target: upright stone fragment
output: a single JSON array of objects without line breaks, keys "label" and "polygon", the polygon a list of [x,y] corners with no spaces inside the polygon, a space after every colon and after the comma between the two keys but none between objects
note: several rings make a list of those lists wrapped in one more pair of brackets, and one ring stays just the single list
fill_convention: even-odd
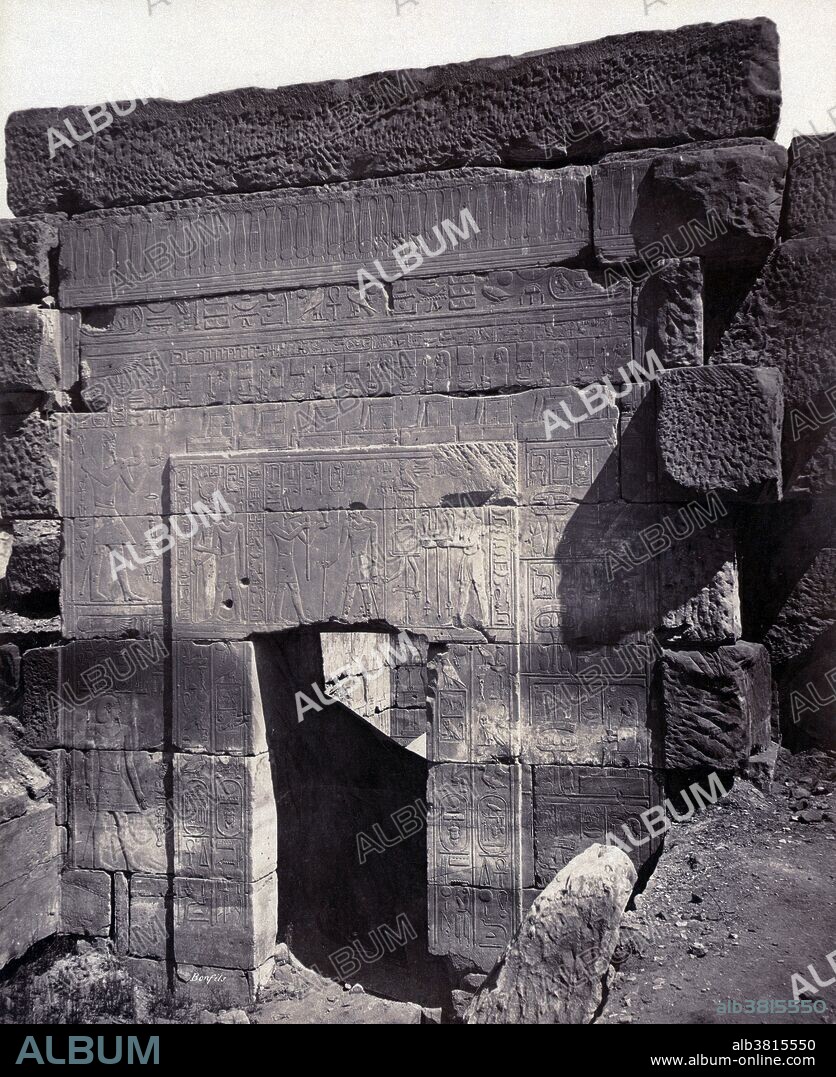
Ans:
[{"label": "upright stone fragment", "polygon": [[749,757],[769,747],[771,722],[771,677],[768,653],[763,646],[741,641],[733,645],[720,647],[712,651],[664,651],[661,664],[662,704],[665,726],[665,765],[667,769],[711,768],[723,771],[743,769]]},{"label": "upright stone fragment", "polygon": [[658,439],[661,460],[666,476],[686,490],[704,494],[714,491],[731,500],[780,499],[782,487],[781,456],[781,436],[783,413],[782,377],[775,368],[729,365],[719,367],[705,367],[664,372],[657,381],[660,402],[658,416]]},{"label": "upright stone fragment", "polygon": [[52,288],[51,277],[51,260],[58,247],[59,223],[66,218],[62,215],[48,215],[11,220],[0,220],[0,302],[9,303],[37,302],[49,294]]},{"label": "upright stone fragment", "polygon": [[12,550],[4,577],[9,594],[17,598],[55,594],[56,598],[60,583],[61,526],[58,520],[17,520],[14,525]]},{"label": "upright stone fragment", "polygon": [[712,364],[739,364],[776,367],[782,372],[785,407],[782,442],[784,497],[791,497],[832,492],[836,470],[836,431],[833,426],[834,404],[836,397],[836,351],[832,315],[836,292],[836,236],[789,239],[774,249],[760,276],[710,360]]},{"label": "upright stone fragment", "polygon": [[563,868],[534,902],[502,958],[465,1013],[466,1024],[575,1024],[588,1023],[603,997],[601,984],[618,941],[620,920],[637,878],[632,862],[620,849],[593,844]]},{"label": "upright stone fragment", "polygon": [[[758,19],[628,35],[529,54],[271,90],[251,89],[213,95],[184,103],[162,100],[139,102],[127,113],[114,107],[43,109],[12,113],[6,131],[10,205],[16,214],[160,201],[209,193],[265,189],[454,167],[470,163],[492,165],[589,158],[614,150],[692,140],[775,134],[780,102],[776,30],[770,20]],[[66,137],[69,129],[85,135],[75,142]],[[102,139],[95,134],[94,121],[108,132]]]},{"label": "upright stone fragment", "polygon": [[832,235],[836,230],[836,137],[832,132],[826,135],[802,136],[793,139],[790,148],[790,162],[787,180],[786,209],[782,233],[784,238],[810,237],[820,235]]}]

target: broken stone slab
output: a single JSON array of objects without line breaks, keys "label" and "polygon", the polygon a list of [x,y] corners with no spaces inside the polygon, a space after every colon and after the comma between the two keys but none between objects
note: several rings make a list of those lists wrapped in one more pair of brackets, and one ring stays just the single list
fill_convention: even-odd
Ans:
[{"label": "broken stone slab", "polygon": [[658,850],[660,839],[655,827],[648,826],[642,816],[661,804],[663,798],[661,772],[645,767],[535,766],[533,770],[535,873],[535,886],[544,887],[594,840],[608,846],[619,841],[638,869]]},{"label": "broken stone slab", "polygon": [[114,640],[74,641],[58,647],[30,648],[23,655],[23,697],[21,713],[26,747],[88,750],[118,741],[127,750],[161,750],[163,745],[165,663],[169,647],[159,637],[146,640]]},{"label": "broken stone slab", "polygon": [[45,799],[35,802],[30,800],[24,813],[0,823],[0,879],[9,880],[27,876],[44,864],[59,856],[61,851],[60,832],[56,824],[56,814],[54,805]]},{"label": "broken stone slab", "polygon": [[783,412],[782,376],[776,368],[728,364],[664,372],[656,381],[659,395],[658,436],[660,456],[665,475],[686,491],[703,494],[714,491],[731,501],[780,500],[782,488],[781,439]]},{"label": "broken stone slab", "polygon": [[797,571],[790,577],[791,586],[788,590],[786,577],[782,580],[781,588],[784,598],[762,638],[774,662],[781,664],[802,656],[832,627],[836,619],[836,544],[832,543],[829,547],[818,551],[799,575]]},{"label": "broken stone slab", "polygon": [[[327,401],[226,406],[59,416],[63,441],[61,502],[65,516],[134,516],[165,502],[163,479],[169,456],[244,450],[350,450],[347,459],[357,459],[368,446],[408,445],[425,458],[435,444],[517,442],[521,500],[532,503],[581,500],[592,503],[619,499],[618,467],[614,455],[617,443],[618,410],[610,404],[592,416],[587,413],[579,390],[570,388],[514,393],[507,396],[471,396],[416,395],[345,401],[346,408]],[[584,417],[576,424],[567,421],[546,433],[544,414],[565,415],[564,405],[570,415]],[[214,487],[206,487],[209,507],[213,508]],[[497,450],[485,449],[485,458]]]},{"label": "broken stone slab", "polygon": [[60,931],[60,858],[55,858],[37,867],[27,875],[19,878],[0,880],[0,908],[4,911],[0,921],[0,968],[24,954],[36,942]]},{"label": "broken stone slab", "polygon": [[86,752],[76,751],[71,752],[70,786],[72,806],[72,823],[70,867],[115,871],[163,874],[167,872],[166,834],[170,826],[170,807],[166,789],[168,765],[161,754],[124,748],[124,736],[122,731],[107,729],[107,741],[103,731],[99,738],[100,747]]},{"label": "broken stone slab", "polygon": [[[383,313],[388,303],[380,279],[402,278],[404,272],[420,277],[455,271],[460,282],[451,310],[459,309],[475,291],[463,278],[463,274],[502,268],[509,260],[520,266],[571,260],[588,250],[591,242],[586,184],[589,167],[569,167],[557,170],[462,169],[258,194],[212,197],[76,216],[61,229],[61,306],[92,307],[160,299],[287,289],[280,304],[270,303],[271,321],[314,325],[340,316],[356,325]],[[429,294],[398,279],[395,283],[413,302],[399,306],[416,311],[428,303]],[[234,299],[227,306],[240,328],[256,324],[243,313],[253,298],[242,305]],[[492,284],[494,304],[510,300],[500,283]],[[228,303],[215,301],[207,304],[219,317]]]},{"label": "broken stone slab", "polygon": [[13,393],[46,392],[69,389],[78,378],[77,370],[81,314],[29,306],[0,308],[0,391]]},{"label": "broken stone slab", "polygon": [[62,213],[9,220],[0,220],[0,302],[6,304],[36,302],[49,295],[52,289],[51,276],[51,261],[57,251],[59,243],[59,224],[67,219]]},{"label": "broken stone slab", "polygon": [[665,733],[664,757],[666,769],[709,768],[724,771],[740,770],[746,767],[749,757],[769,748],[772,704],[771,671],[768,652],[762,645],[740,641],[708,651],[664,651],[661,662],[661,686]]},{"label": "broken stone slab", "polygon": [[466,1011],[465,1022],[472,1024],[588,1024],[601,1002],[603,978],[618,940],[621,917],[638,876],[628,857],[619,849],[594,844],[568,863],[533,902],[510,946]]},{"label": "broken stone slab", "polygon": [[277,929],[277,878],[275,872],[252,884],[226,879],[204,879],[174,878],[174,950],[177,963],[248,970],[258,969],[271,956],[275,948]]},{"label": "broken stone slab", "polygon": [[107,872],[84,870],[66,870],[61,875],[61,929],[63,933],[89,936],[104,937],[109,935],[111,924],[111,877]]},{"label": "broken stone slab", "polygon": [[60,481],[61,451],[58,415],[33,412],[29,414],[0,414],[0,517],[7,519],[54,518],[60,515]]},{"label": "broken stone slab", "polygon": [[720,641],[740,636],[740,614],[732,532],[719,509],[681,518],[679,507],[622,504],[556,505],[549,509],[534,507],[520,509],[520,642],[534,644],[567,644],[577,648],[622,643],[634,634],[662,629],[665,635],[687,639]]},{"label": "broken stone slab", "polygon": [[[414,173],[469,164],[492,165],[587,159],[615,150],[700,139],[774,135],[780,106],[777,32],[771,20],[758,19],[631,34],[514,57],[503,57],[269,90],[251,89],[212,95],[184,103],[162,100],[132,102],[128,111],[107,105],[90,108],[40,109],[12,113],[6,127],[10,207],[17,214],[152,202],[216,192],[299,186],[386,174]],[[101,140],[95,132],[106,128],[109,134]]]},{"label": "broken stone slab", "polygon": [[783,239],[833,234],[836,230],[836,180],[834,176],[834,158],[836,154],[836,139],[832,133],[827,135],[803,136],[793,138],[789,152],[789,168],[787,180],[786,208],[782,232]]},{"label": "broken stone slab", "polygon": [[756,260],[765,256],[775,241],[779,225],[788,151],[771,140],[746,138],[727,142],[703,143],[671,149],[652,149],[606,156],[593,170],[594,240],[597,257],[604,263],[638,262],[628,271],[630,279],[643,279],[654,272],[661,259],[695,255],[714,258]]},{"label": "broken stone slab", "polygon": [[[647,356],[651,349],[665,367],[702,365],[704,352],[703,277],[702,265],[698,258],[682,258],[662,264],[655,273],[634,289],[634,313],[636,328],[634,350],[637,356]],[[635,385],[628,397],[632,396],[642,387]],[[646,357],[643,366],[648,369]]]},{"label": "broken stone slab", "polygon": [[[623,280],[604,287],[601,273],[556,266],[418,278],[412,274],[391,284],[391,298],[373,288],[361,297],[357,283],[136,304],[90,311],[81,332],[82,394],[92,410],[146,408],[324,399],[334,415],[359,406],[355,398],[441,393],[470,394],[541,387],[585,386],[609,376],[617,383],[626,380],[620,372],[632,357],[631,283]],[[218,437],[218,428],[208,424],[199,437]],[[669,295],[648,293],[645,309],[654,297],[669,302]]]},{"label": "broken stone slab", "polygon": [[41,803],[53,787],[50,777],[39,766],[20,751],[11,737],[5,731],[0,737],[0,824],[4,824],[11,820],[21,817]]},{"label": "broken stone slab", "polygon": [[276,871],[277,841],[276,806],[270,761],[267,753],[244,758],[233,756],[185,754],[178,753],[173,756],[175,810],[174,831],[174,872],[185,877],[243,880],[248,883]]},{"label": "broken stone slab", "polygon": [[3,578],[9,595],[19,599],[58,591],[60,586],[61,522],[56,520],[16,520],[13,525],[13,544],[10,558]]},{"label": "broken stone slab", "polygon": [[784,497],[803,497],[831,493],[836,472],[836,430],[833,426],[836,396],[836,351],[833,346],[832,308],[836,295],[836,236],[790,239],[775,248],[758,279],[709,361],[713,364],[743,364],[756,367],[772,366],[781,370],[785,404],[782,443]]},{"label": "broken stone slab", "polygon": [[439,764],[431,767],[427,783],[428,829],[427,833],[428,881],[438,886],[461,885],[506,890],[534,886],[531,774],[530,768],[517,765],[488,764],[484,765]]},{"label": "broken stone slab", "polygon": [[267,751],[266,729],[253,644],[249,642],[204,644],[187,641],[175,641],[174,648],[173,748],[180,752],[203,752],[230,755],[256,755]]}]

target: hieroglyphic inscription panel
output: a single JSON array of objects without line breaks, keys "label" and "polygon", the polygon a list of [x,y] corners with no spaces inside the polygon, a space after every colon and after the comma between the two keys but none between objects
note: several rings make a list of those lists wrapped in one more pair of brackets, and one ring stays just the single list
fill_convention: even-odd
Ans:
[{"label": "hieroglyphic inscription panel", "polygon": [[133,408],[148,408],[439,393],[477,393],[487,390],[591,384],[608,375],[620,381],[619,370],[633,358],[631,286],[614,286],[609,292],[585,271],[552,267],[430,278],[407,277],[393,284],[392,308],[376,289],[363,293],[347,285],[135,305],[91,314],[81,333],[81,350],[87,395],[93,408],[99,399],[128,401]]},{"label": "hieroglyphic inscription panel", "polygon": [[[359,269],[371,269],[376,258],[388,275],[400,271],[392,253],[400,245],[422,237],[429,251],[442,251],[415,270],[423,275],[458,269],[490,268],[508,263],[527,265],[545,264],[575,258],[591,244],[586,191],[587,168],[569,166],[558,171],[470,169],[264,194],[199,199],[156,207],[79,215],[61,227],[61,304],[68,307],[92,307],[132,299],[150,299],[253,290],[356,281]],[[477,230],[466,229],[467,239],[454,244],[442,227],[445,220],[459,226],[463,209],[469,210]]]},{"label": "hieroglyphic inscription panel", "polygon": [[428,873],[430,883],[442,885],[457,884],[518,891],[533,884],[531,769],[519,765],[491,764],[478,765],[441,763],[431,767],[428,782]]},{"label": "hieroglyphic inscription panel", "polygon": [[[658,773],[648,768],[616,768],[557,766],[535,766],[534,771],[534,837],[537,887],[545,887],[565,865],[592,843],[606,844],[609,832],[632,848],[631,855],[638,867],[658,848],[658,838],[651,836],[639,815],[663,800]],[[634,847],[623,829],[626,825],[636,841]]]},{"label": "hieroglyphic inscription panel", "polygon": [[256,754],[267,750],[266,731],[252,642],[199,644],[189,641],[175,641],[173,648],[174,689],[173,708],[173,745],[175,750],[185,752],[207,752],[234,755]]}]

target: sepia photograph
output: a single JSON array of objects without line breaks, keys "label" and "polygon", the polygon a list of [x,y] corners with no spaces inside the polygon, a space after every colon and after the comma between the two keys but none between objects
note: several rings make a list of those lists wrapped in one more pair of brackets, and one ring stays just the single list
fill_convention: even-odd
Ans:
[{"label": "sepia photograph", "polygon": [[0,0],[0,784],[0,1065],[246,1065],[244,1051],[276,1047],[272,1025],[564,1025],[570,1049],[607,1066],[630,1056],[642,1073],[758,1066],[830,1069],[836,1061],[836,132],[836,5],[815,0],[43,0]]}]

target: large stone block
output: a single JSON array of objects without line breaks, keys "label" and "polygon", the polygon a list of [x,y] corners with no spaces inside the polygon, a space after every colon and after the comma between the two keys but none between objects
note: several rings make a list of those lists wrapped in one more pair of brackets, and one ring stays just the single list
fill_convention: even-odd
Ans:
[{"label": "large stone block", "polygon": [[111,925],[111,903],[112,883],[110,874],[102,871],[78,870],[66,870],[61,875],[61,931],[70,934],[104,937],[109,936]]},{"label": "large stone block", "polygon": [[30,801],[24,813],[0,823],[0,879],[8,880],[31,874],[44,864],[59,856],[61,849],[59,829],[56,824],[55,806],[45,799],[38,802]]},{"label": "large stone block", "polygon": [[466,1011],[465,1020],[470,1024],[588,1024],[601,1004],[603,979],[618,941],[621,918],[636,881],[635,869],[622,851],[595,844],[567,865],[536,899],[499,964]]},{"label": "large stone block", "polygon": [[660,771],[634,767],[536,766],[533,770],[534,807],[535,886],[544,887],[577,856],[593,843],[612,844],[612,837],[631,847],[631,857],[638,869],[659,847],[659,837],[646,827],[640,816],[663,801]]},{"label": "large stone block", "polygon": [[277,844],[276,803],[269,757],[266,753],[250,757],[186,754],[174,754],[174,851],[175,873],[190,878],[232,879],[253,882],[276,870]]},{"label": "large stone block", "polygon": [[173,745],[176,751],[222,753],[228,755],[255,755],[267,751],[266,730],[253,646],[251,642],[206,644],[177,640],[174,645],[174,670]]},{"label": "large stone block", "polygon": [[[81,331],[82,394],[91,407],[154,409],[224,403],[259,403],[321,399],[335,417],[357,405],[353,398],[442,393],[473,394],[492,391],[589,384],[608,375],[621,382],[619,371],[631,358],[632,313],[629,281],[603,286],[601,272],[550,267],[403,278],[391,284],[391,298],[371,287],[361,296],[356,279],[350,284],[127,305],[91,312]],[[220,422],[207,422],[193,437],[210,439],[224,436]],[[671,302],[662,293],[646,302]],[[276,437],[275,423],[266,433]]]},{"label": "large stone block", "polygon": [[788,152],[781,146],[765,139],[742,139],[734,141],[618,154],[605,157],[593,171],[594,239],[597,256],[605,263],[640,261],[643,275],[652,272],[661,259],[695,255],[705,257],[757,259],[766,255],[774,242],[779,225]]},{"label": "large stone block", "polygon": [[[703,275],[701,260],[697,258],[681,258],[661,264],[656,272],[634,289],[634,349],[638,362],[648,370],[648,354],[651,350],[665,367],[702,365],[704,348]],[[641,387],[635,384],[626,398],[631,399]]]},{"label": "large stone block", "polygon": [[793,139],[790,146],[790,165],[787,178],[786,211],[782,232],[784,238],[807,237],[836,233],[836,173],[834,169],[836,153],[836,137],[831,133],[827,135],[801,136]]},{"label": "large stone block", "polygon": [[[464,273],[490,270],[507,264],[532,265],[575,259],[590,247],[586,167],[570,167],[556,171],[529,170],[524,172],[470,168],[260,194],[200,199],[76,216],[62,230],[60,302],[66,306],[96,307],[140,299],[176,298],[180,302],[192,296],[288,288],[280,302],[262,305],[274,327],[308,322],[309,327],[341,317],[354,326],[366,324],[386,306],[384,292],[370,278],[402,276],[404,258],[411,274],[420,277],[454,271],[459,275],[451,310],[462,309],[478,291],[465,278]],[[222,329],[225,316],[240,329],[259,325],[245,310],[258,309],[253,296],[243,301],[209,300],[204,309],[214,314],[213,327]],[[415,302],[415,289],[398,280],[398,290],[413,296],[413,313],[433,296],[443,302],[443,292],[433,287]],[[173,315],[165,304],[147,310],[145,329]],[[493,284],[494,303],[500,302],[506,288]],[[365,270],[367,289],[358,290],[358,273]],[[87,253],[92,247],[99,255],[93,265]]]},{"label": "large stone block", "polygon": [[80,314],[27,306],[0,308],[0,391],[16,393],[35,392],[50,392],[69,389],[77,379]]},{"label": "large stone block", "polygon": [[702,767],[728,771],[743,768],[751,755],[769,748],[772,703],[771,672],[768,653],[762,645],[742,642],[729,646],[723,646],[711,651],[664,651],[661,663],[662,704],[665,724],[665,765],[667,769],[688,769]]},{"label": "large stone block", "polygon": [[0,969],[11,961],[22,956],[34,943],[60,931],[60,860],[56,858],[41,865],[27,875],[11,879],[0,879],[0,964]]},{"label": "large stone block", "polygon": [[660,456],[665,475],[685,490],[703,494],[715,491],[732,501],[779,499],[782,491],[781,438],[783,414],[782,377],[776,368],[729,365],[667,371],[656,382],[659,394],[658,433]]},{"label": "large stone block", "polygon": [[276,874],[272,873],[252,885],[226,879],[192,879],[176,877],[174,883],[174,953],[178,963],[225,968],[257,969],[273,954],[276,945],[278,896]]},{"label": "large stone block", "polygon": [[60,431],[57,414],[36,412],[26,414],[10,413],[0,415],[0,517],[8,519],[45,517],[52,518],[60,515],[59,498],[61,455]]},{"label": "large stone block", "polygon": [[52,288],[51,277],[51,260],[57,250],[59,241],[59,225],[66,217],[58,214],[11,220],[0,220],[0,302],[5,303],[37,302],[49,294]]},{"label": "large stone block", "polygon": [[711,358],[711,363],[734,363],[758,367],[773,366],[781,370],[785,404],[782,447],[785,498],[832,492],[836,466],[836,432],[833,427],[834,405],[836,398],[836,358],[832,313],[836,292],[836,236],[791,239],[779,245],[772,253],[761,274]]},{"label": "large stone block", "polygon": [[74,751],[71,758],[72,825],[70,863],[72,867],[132,872],[137,871],[162,874],[167,872],[166,834],[170,826],[170,806],[166,788],[168,766],[160,753],[126,750],[118,745],[122,733],[117,733],[114,746],[84,752]]},{"label": "large stone block", "polygon": [[60,590],[61,523],[56,520],[17,520],[13,526],[13,541],[11,555],[3,578],[9,595],[18,598],[41,595]]},{"label": "large stone block", "polygon": [[[297,186],[384,174],[411,173],[460,165],[586,159],[614,150],[687,140],[775,134],[780,103],[776,29],[769,20],[758,19],[623,36],[530,54],[271,90],[251,89],[213,95],[184,103],[156,99],[121,110],[41,109],[12,113],[6,128],[10,207],[17,214],[159,201],[214,192]],[[95,133],[94,121],[109,132],[103,139]],[[65,120],[81,138],[70,140]]]},{"label": "large stone block", "polygon": [[483,765],[439,764],[431,768],[427,785],[428,824],[427,841],[429,883],[441,886],[452,884],[514,891],[534,885],[531,782],[531,768],[515,765],[489,764]]},{"label": "large stone block", "polygon": [[164,704],[163,689],[168,646],[159,638],[144,640],[111,640],[75,641],[59,647],[29,649],[23,656],[23,688],[22,718],[26,745],[33,748],[62,747],[72,749],[112,748],[158,750],[163,747]]}]

